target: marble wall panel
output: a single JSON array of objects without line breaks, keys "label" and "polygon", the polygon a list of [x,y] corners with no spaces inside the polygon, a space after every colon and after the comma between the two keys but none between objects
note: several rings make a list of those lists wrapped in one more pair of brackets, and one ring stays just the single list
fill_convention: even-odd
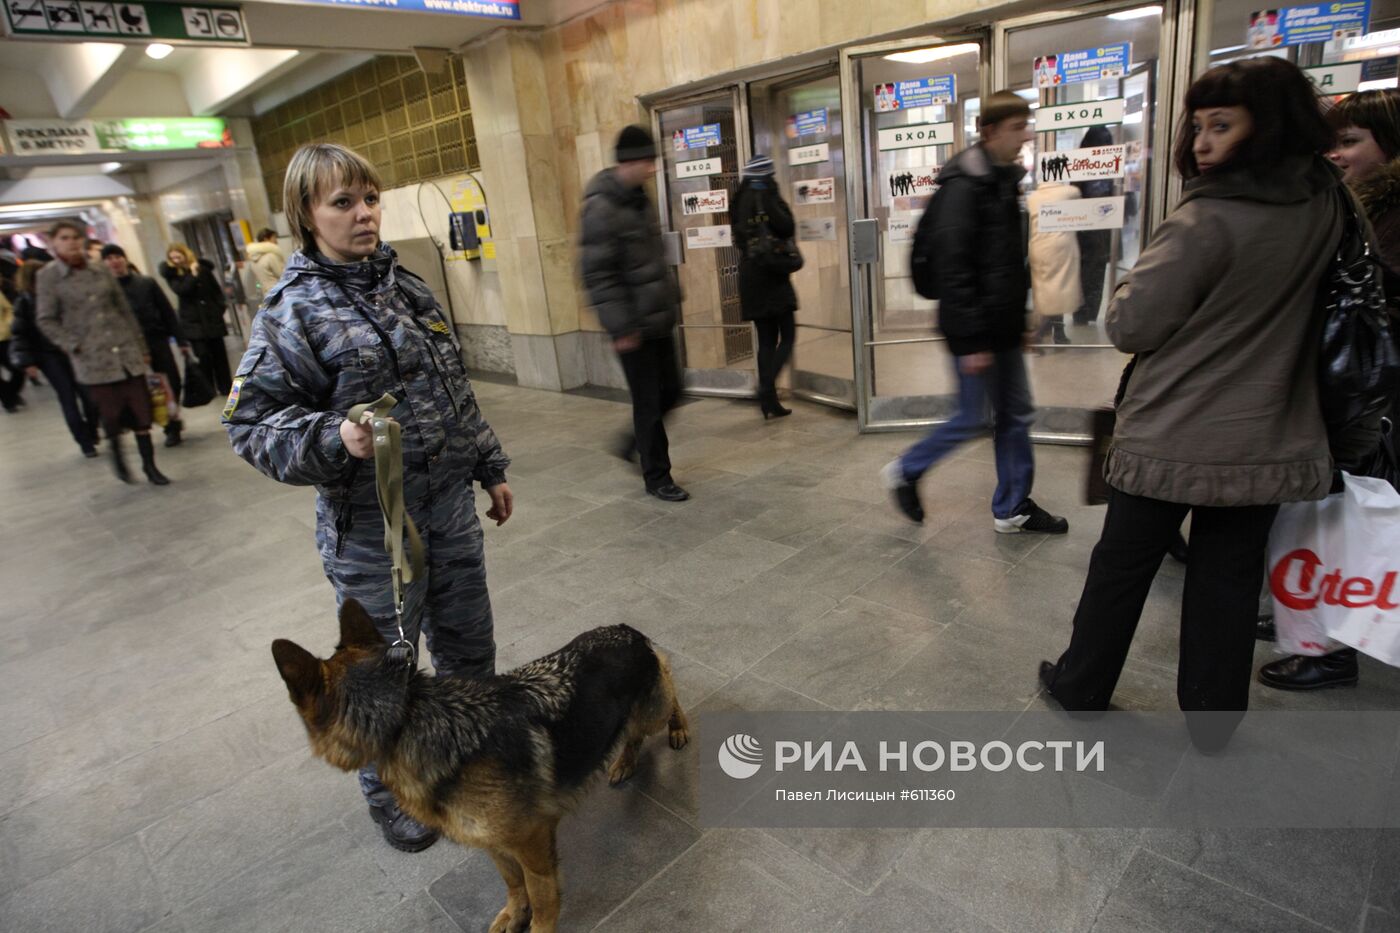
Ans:
[{"label": "marble wall panel", "polygon": [[564,206],[560,200],[561,187],[556,165],[557,152],[553,133],[530,135],[523,138],[525,176],[533,205],[534,235],[542,240],[562,238],[565,234]]},{"label": "marble wall panel", "polygon": [[515,107],[521,132],[526,136],[552,133],[553,122],[549,90],[543,61],[539,36],[531,33],[512,33],[512,40],[509,46]]},{"label": "marble wall panel", "polygon": [[520,290],[521,303],[510,316],[511,332],[517,334],[551,335],[549,306],[545,286],[542,259],[538,240],[533,237],[518,237],[515,241],[519,260]]},{"label": "marble wall panel", "polygon": [[573,241],[565,237],[540,241],[541,263],[550,324],[550,332],[554,334],[568,333],[579,329],[578,275],[576,268],[576,253]]},{"label": "marble wall panel", "polygon": [[509,332],[506,326],[466,324],[456,328],[463,355],[469,374],[479,372],[515,374],[515,361]]}]

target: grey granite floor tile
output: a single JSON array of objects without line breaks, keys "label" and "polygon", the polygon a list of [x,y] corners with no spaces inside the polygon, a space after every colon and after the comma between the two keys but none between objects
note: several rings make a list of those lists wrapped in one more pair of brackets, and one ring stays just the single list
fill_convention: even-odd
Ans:
[{"label": "grey granite floor tile", "polygon": [[1400,933],[1400,914],[1388,912],[1375,907],[1367,907],[1361,928],[1361,933]]},{"label": "grey granite floor tile", "polygon": [[804,693],[838,709],[852,709],[875,688],[889,679],[903,664],[929,644],[945,626],[852,596],[805,628],[754,665],[753,672],[766,679]]},{"label": "grey granite floor tile", "polygon": [[388,912],[384,919],[384,929],[390,931],[404,931],[404,933],[465,933],[464,928],[460,926],[451,918],[428,892],[424,890],[404,899],[399,905]]},{"label": "grey granite floor tile", "polygon": [[1360,924],[1379,839],[1379,830],[1253,830],[1185,831],[1153,830],[1144,835],[1145,848],[1241,891],[1301,915],[1321,925],[1339,930],[1352,930]]},{"label": "grey granite floor tile", "polygon": [[1300,916],[1146,850],[1137,853],[1097,918],[1093,929],[1107,933],[1120,930],[1228,930],[1243,933],[1276,933],[1283,930],[1305,933],[1335,928],[1319,926]]},{"label": "grey granite floor tile", "polygon": [[700,605],[711,603],[745,584],[791,557],[796,551],[790,547],[736,532],[728,532],[688,552],[683,561],[673,561],[647,574],[646,582],[648,586]]},{"label": "grey granite floor tile", "polygon": [[804,933],[832,928],[860,894],[846,884],[757,830],[713,830],[676,860],[641,887],[597,928],[618,932],[663,930],[690,933],[763,929],[772,933]]},{"label": "grey granite floor tile", "polygon": [[1132,859],[1138,846],[1139,830],[1027,830],[941,829],[926,831],[896,865],[896,878],[928,890],[973,916],[1006,930],[1031,929],[1075,933],[1089,928]]},{"label": "grey granite floor tile", "polygon": [[901,538],[843,526],[800,550],[777,567],[776,572],[780,575],[801,582],[817,591],[837,599],[843,599],[887,571],[915,549],[916,545]]},{"label": "grey granite floor tile", "polygon": [[1011,565],[1000,561],[960,555],[938,549],[925,544],[917,548],[884,573],[858,590],[856,595],[901,611],[940,622],[951,622],[962,612],[986,598],[989,593],[1003,588]]},{"label": "grey granite floor tile", "polygon": [[868,709],[923,711],[955,710],[982,711],[1014,711],[1026,709],[1041,690],[1037,677],[1038,663],[1046,656],[1044,649],[1014,635],[952,624],[946,627],[888,677],[866,693],[858,708]]},{"label": "grey granite floor tile", "polygon": [[[885,829],[846,828],[799,829],[788,828],[770,828],[762,830],[808,860],[830,872],[866,894],[873,894],[882,885],[904,853],[917,843],[923,831],[915,828]],[[903,892],[910,895],[916,893],[928,896],[922,889],[912,888]],[[901,887],[898,882],[890,888]]]},{"label": "grey granite floor tile", "polygon": [[897,875],[886,880],[869,896],[852,905],[834,929],[835,933],[867,933],[871,931],[917,930],[944,933],[1003,933],[1000,929],[983,918],[979,918]]},{"label": "grey granite floor tile", "polygon": [[162,898],[135,838],[129,836],[121,841],[99,850],[48,876],[0,898],[0,927],[19,933],[68,933],[79,930],[94,933],[123,933],[148,927],[162,918],[169,908]]}]

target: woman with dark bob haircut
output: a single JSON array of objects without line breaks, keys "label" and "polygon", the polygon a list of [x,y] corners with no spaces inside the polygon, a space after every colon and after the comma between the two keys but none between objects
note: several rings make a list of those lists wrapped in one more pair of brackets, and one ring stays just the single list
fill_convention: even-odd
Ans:
[{"label": "woman with dark bob haircut", "polygon": [[1184,517],[1192,515],[1190,550],[1182,601],[1177,696],[1182,711],[1243,711],[1249,701],[1258,596],[1263,579],[1267,538],[1280,503],[1324,498],[1333,470],[1317,390],[1318,288],[1343,232],[1343,195],[1338,172],[1325,158],[1334,137],[1310,82],[1293,64],[1273,57],[1224,64],[1202,75],[1189,89],[1174,161],[1185,182],[1183,197],[1115,294],[1107,314],[1106,331],[1117,348],[1139,356],[1122,401],[1104,474],[1112,490],[1100,542],[1093,552],[1069,647],[1056,663],[1043,662],[1040,676],[1050,695],[1068,710],[1107,710],[1154,577]]}]

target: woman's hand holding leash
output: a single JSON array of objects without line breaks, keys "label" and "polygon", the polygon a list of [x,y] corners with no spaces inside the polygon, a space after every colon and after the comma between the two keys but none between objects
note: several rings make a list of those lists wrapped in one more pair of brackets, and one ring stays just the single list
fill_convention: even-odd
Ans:
[{"label": "woman's hand holding leash", "polygon": [[368,421],[372,414],[367,413],[365,418],[360,424],[347,419],[342,422],[339,429],[340,436],[348,453],[355,458],[365,460],[374,457],[373,431]]}]

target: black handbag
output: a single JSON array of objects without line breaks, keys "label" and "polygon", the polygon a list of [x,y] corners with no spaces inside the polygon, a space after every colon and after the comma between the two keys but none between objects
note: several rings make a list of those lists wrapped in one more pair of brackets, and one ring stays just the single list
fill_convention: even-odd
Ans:
[{"label": "black handbag", "polygon": [[1384,267],[1369,242],[1355,202],[1344,186],[1339,185],[1344,228],[1337,252],[1320,285],[1319,301],[1324,311],[1319,360],[1320,401],[1329,436],[1338,437],[1344,430],[1384,409],[1400,378],[1400,354],[1390,329],[1383,285]]},{"label": "black handbag", "polygon": [[202,367],[197,363],[191,361],[185,366],[184,375],[183,396],[181,401],[182,407],[193,408],[205,405],[212,401],[216,395],[214,387]]},{"label": "black handbag", "polygon": [[1395,489],[1400,490],[1400,452],[1398,452],[1393,423],[1390,418],[1383,418],[1381,424],[1381,435],[1377,449],[1356,471],[1358,475],[1384,479]]},{"label": "black handbag", "polygon": [[759,212],[750,219],[751,234],[746,243],[746,258],[758,269],[776,275],[789,275],[801,269],[805,261],[792,239],[777,236],[772,230],[766,212]]}]

